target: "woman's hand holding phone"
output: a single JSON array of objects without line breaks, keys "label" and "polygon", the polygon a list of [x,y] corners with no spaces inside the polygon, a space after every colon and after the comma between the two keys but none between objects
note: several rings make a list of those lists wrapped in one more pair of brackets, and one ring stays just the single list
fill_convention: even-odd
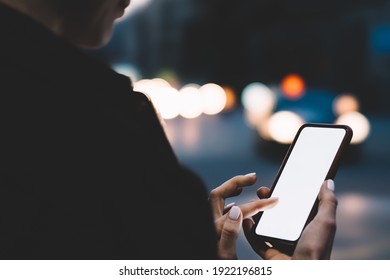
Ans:
[{"label": "woman's hand holding phone", "polygon": [[257,200],[246,203],[238,207],[233,204],[225,205],[225,199],[239,195],[244,187],[252,185],[256,182],[256,173],[251,173],[251,174],[235,176],[218,187],[212,190],[210,194],[209,200],[211,204],[217,235],[219,240],[218,245],[218,254],[220,259],[237,259],[236,250],[236,241],[242,226],[243,219],[247,219],[258,213],[259,211],[263,211],[276,205],[278,200],[274,198]]},{"label": "woman's hand holding phone", "polygon": [[256,224],[254,228],[254,234],[264,244],[288,255],[293,255],[305,228],[318,212],[319,200],[319,196],[322,184],[328,179],[334,179],[341,159],[352,138],[352,131],[350,127],[344,125],[324,124],[314,124],[308,123],[301,126],[288,150],[272,186],[269,197],[279,197],[279,203],[277,207],[265,212],[261,212],[252,218]]},{"label": "woman's hand holding phone", "polygon": [[[224,206],[226,198],[238,195],[244,186],[251,185],[256,181],[256,177],[253,173],[246,176],[236,176],[213,191],[210,197],[218,236],[220,237],[219,248],[220,256],[235,258],[235,242],[238,235],[240,221],[243,220],[245,233],[253,249],[261,256],[266,259],[329,259],[333,243],[336,227],[335,218],[337,201],[332,190],[334,186],[333,179],[336,174],[340,159],[352,137],[352,131],[350,127],[344,125],[322,124],[312,124],[308,123],[301,126],[288,150],[271,189],[265,188],[260,188],[257,195],[262,199],[242,205],[240,210],[233,207],[227,215],[228,210]],[[272,198],[278,198],[278,206],[268,211],[263,211],[265,206],[269,205]],[[233,216],[235,223],[231,222]]]},{"label": "woman's hand holding phone", "polygon": [[[243,227],[246,238],[255,252],[264,259],[270,260],[283,259],[330,259],[334,239],[336,230],[336,216],[337,200],[334,193],[334,184],[333,180],[325,180],[321,187],[319,195],[319,204],[317,214],[305,228],[295,248],[293,255],[291,256],[267,245],[256,236],[254,230],[255,222],[250,218],[243,220]],[[269,196],[270,192],[270,189],[263,187],[257,191],[258,196],[262,199]]]}]

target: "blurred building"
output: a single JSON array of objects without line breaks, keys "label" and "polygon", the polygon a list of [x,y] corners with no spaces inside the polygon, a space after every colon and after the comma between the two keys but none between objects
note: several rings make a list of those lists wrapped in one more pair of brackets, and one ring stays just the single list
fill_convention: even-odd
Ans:
[{"label": "blurred building", "polygon": [[390,89],[390,0],[337,0],[319,1],[299,0],[295,1],[281,0],[155,0],[151,4],[117,25],[111,43],[97,54],[111,63],[128,63],[136,66],[144,77],[156,77],[164,71],[169,71],[178,77],[181,82],[214,82],[231,86],[239,93],[246,84],[255,81],[274,83],[279,82],[287,73],[298,73],[306,79],[308,86],[341,92],[352,92],[361,98],[364,110],[377,113],[386,112],[390,104],[388,93]]}]

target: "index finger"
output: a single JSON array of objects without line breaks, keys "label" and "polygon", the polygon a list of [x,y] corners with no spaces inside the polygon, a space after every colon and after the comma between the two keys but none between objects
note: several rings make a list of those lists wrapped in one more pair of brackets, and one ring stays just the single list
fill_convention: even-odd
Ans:
[{"label": "index finger", "polygon": [[278,198],[269,198],[267,199],[255,200],[239,206],[241,209],[243,216],[244,220],[251,217],[255,215],[261,211],[264,211],[269,209],[275,206],[278,202]]},{"label": "index finger", "polygon": [[211,204],[212,211],[215,219],[222,216],[223,214],[225,199],[234,196],[236,196],[241,193],[243,187],[253,185],[256,181],[256,173],[251,173],[246,175],[239,175],[232,178],[225,182],[221,185],[210,192],[209,200]]}]

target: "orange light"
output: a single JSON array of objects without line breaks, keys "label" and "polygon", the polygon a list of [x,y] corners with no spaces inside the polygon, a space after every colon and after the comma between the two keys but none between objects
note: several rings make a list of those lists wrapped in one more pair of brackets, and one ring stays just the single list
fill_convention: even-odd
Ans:
[{"label": "orange light", "polygon": [[234,109],[236,105],[237,101],[236,95],[234,91],[231,87],[225,86],[223,86],[223,88],[226,94],[227,99],[226,104],[224,110],[225,111],[230,111]]},{"label": "orange light", "polygon": [[298,99],[302,97],[305,91],[306,86],[304,81],[302,77],[296,74],[290,74],[286,76],[282,80],[281,84],[281,88],[282,92],[286,98],[291,99]]}]

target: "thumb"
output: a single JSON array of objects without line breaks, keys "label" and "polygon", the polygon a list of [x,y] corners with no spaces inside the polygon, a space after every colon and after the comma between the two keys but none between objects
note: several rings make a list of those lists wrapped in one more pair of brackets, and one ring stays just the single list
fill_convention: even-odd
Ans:
[{"label": "thumb", "polygon": [[237,259],[236,250],[236,241],[239,235],[243,218],[242,217],[241,209],[237,206],[233,206],[228,213],[222,229],[218,249],[220,259]]}]

